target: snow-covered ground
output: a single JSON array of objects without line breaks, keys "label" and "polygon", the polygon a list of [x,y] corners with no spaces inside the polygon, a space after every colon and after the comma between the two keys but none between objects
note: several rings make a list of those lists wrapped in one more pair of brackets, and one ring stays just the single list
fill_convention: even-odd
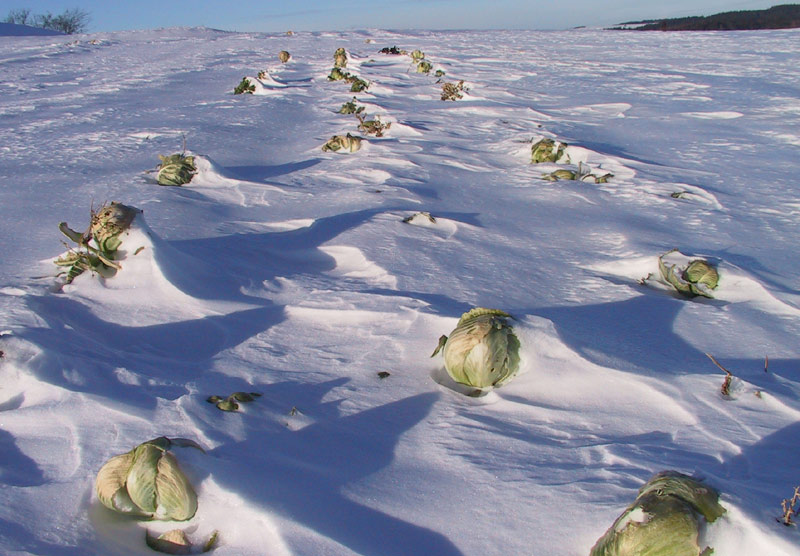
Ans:
[{"label": "snow-covered ground", "polygon": [[62,36],[65,34],[59,31],[26,25],[15,24],[3,22],[0,22],[0,36]]},{"label": "snow-covered ground", "polygon": [[[241,34],[202,29],[163,29],[74,37],[0,37],[0,403],[0,553],[37,555],[148,554],[144,532],[184,527],[197,539],[220,530],[219,555],[585,555],[651,475],[667,468],[698,476],[720,490],[727,514],[702,533],[717,555],[791,555],[800,552],[800,531],[780,524],[781,504],[800,482],[800,263],[796,257],[800,236],[800,52],[798,31],[650,34],[588,30],[561,32],[388,32]],[[188,524],[134,521],[106,510],[94,494],[94,476],[106,460],[158,435],[193,439],[207,450],[174,449],[199,496],[199,511]],[[476,305],[509,311],[522,344],[523,372],[506,386],[476,399],[459,393],[430,353],[463,313]],[[87,272],[62,289],[53,260],[65,251],[59,221],[83,231],[92,209],[112,200],[143,209],[123,245],[122,271],[106,281]],[[346,83],[326,80],[338,46],[350,53],[348,70],[371,82],[357,101],[392,127],[353,154],[325,153],[320,148],[333,134],[358,133],[356,117],[336,113],[353,95]],[[721,282],[712,299],[688,300],[641,279],[657,271],[658,256],[671,249],[718,264]],[[565,140],[572,162],[613,177],[606,183],[543,181],[558,165],[529,163],[532,138]],[[151,172],[161,156],[182,151],[184,139],[201,170],[189,186],[159,187]],[[442,102],[435,76],[415,73],[410,57],[377,53],[391,46],[421,50],[446,81],[464,80],[469,90],[462,100]],[[205,398],[238,390],[263,394],[236,413],[221,412]],[[241,78],[269,70],[258,95],[232,95]],[[725,375],[705,354],[710,353],[735,376],[730,398],[719,393]],[[437,221],[403,219],[425,210]],[[286,65],[276,57],[283,48],[293,55]]]}]

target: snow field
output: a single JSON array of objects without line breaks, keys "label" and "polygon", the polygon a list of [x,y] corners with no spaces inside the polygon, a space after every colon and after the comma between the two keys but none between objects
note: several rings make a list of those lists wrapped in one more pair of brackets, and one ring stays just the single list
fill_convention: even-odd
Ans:
[{"label": "snow field", "polygon": [[[788,255],[797,243],[796,112],[786,91],[797,88],[795,32],[681,34],[376,31],[279,35],[222,33],[204,28],[102,34],[96,44],[49,37],[0,38],[0,67],[7,72],[0,101],[0,178],[10,186],[0,191],[4,268],[0,277],[0,374],[0,433],[8,464],[1,475],[0,547],[18,554],[147,554],[143,531],[187,527],[193,539],[220,530],[219,554],[585,554],[654,472],[671,468],[702,477],[721,490],[728,513],[703,534],[718,554],[793,554],[800,543],[796,531],[774,521],[797,482],[798,348],[797,263]],[[199,513],[186,524],[148,523],[121,518],[101,507],[93,493],[93,478],[105,460],[157,435],[193,438],[207,450],[175,450],[199,494]],[[476,305],[512,312],[523,349],[523,371],[514,381],[482,398],[467,398],[430,355],[440,334],[449,334],[461,313]],[[86,273],[64,288],[53,287],[60,220],[80,230],[92,206],[112,199],[144,209],[126,239],[119,275],[105,281]],[[638,280],[657,270],[657,256],[672,248],[719,263],[721,281],[714,300],[689,301]],[[393,124],[382,138],[367,137],[357,153],[323,153],[319,147],[334,134],[356,133],[356,118],[335,112],[354,96],[347,84],[326,80],[337,47],[347,48],[350,70],[371,83],[356,96],[367,112]],[[530,164],[530,142],[544,136],[568,142],[571,162],[614,174],[607,184],[541,180],[561,164]],[[159,155],[179,152],[184,138],[200,169],[190,186],[159,188],[150,173]],[[459,101],[443,103],[435,76],[416,74],[409,57],[376,54],[382,46],[420,48],[448,82],[463,79],[471,90]],[[240,390],[263,394],[236,413],[222,413],[204,399]],[[265,68],[269,75],[253,96],[233,96],[234,85]],[[724,374],[705,356],[708,351],[736,375],[730,400],[718,394]],[[276,62],[282,48],[293,54],[287,65]]]}]

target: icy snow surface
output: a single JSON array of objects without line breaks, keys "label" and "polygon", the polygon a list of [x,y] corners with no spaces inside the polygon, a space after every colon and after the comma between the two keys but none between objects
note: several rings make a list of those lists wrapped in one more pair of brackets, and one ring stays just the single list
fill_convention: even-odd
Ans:
[{"label": "icy snow surface", "polygon": [[[782,503],[800,482],[800,299],[798,151],[800,144],[799,31],[649,34],[580,30],[565,32],[387,32],[241,34],[202,29],[164,29],[73,37],[0,37],[0,351],[0,553],[37,555],[146,554],[145,532],[187,527],[195,539],[220,530],[219,555],[585,555],[652,474],[669,468],[702,478],[720,490],[727,514],[702,533],[717,555],[798,555],[800,532],[777,522]],[[191,438],[207,450],[174,450],[199,495],[199,513],[187,524],[141,522],[120,517],[98,504],[93,478],[106,460],[160,435]],[[509,311],[522,344],[523,372],[507,385],[480,398],[465,397],[430,353],[463,313],[476,305]],[[85,273],[63,288],[52,260],[65,251],[58,223],[83,231],[92,209],[115,200],[144,210],[125,239],[121,272],[109,280]],[[645,276],[658,272],[657,256],[671,249],[718,264],[721,280],[714,299],[685,300]],[[564,164],[530,164],[530,143],[544,136],[567,142],[571,166],[614,175],[607,183],[541,180]],[[380,138],[365,136],[361,150],[343,155],[320,150],[331,135],[358,134],[356,117],[336,113],[352,97],[392,127]],[[159,187],[152,172],[158,156],[182,151],[197,153],[199,174],[185,187]],[[469,89],[462,100],[442,102],[436,76],[416,73],[410,57],[378,54],[391,46],[422,51],[447,82],[463,80]],[[353,95],[347,83],[327,81],[337,47],[348,49],[349,71],[369,81],[369,90]],[[220,412],[205,398],[238,390],[263,394],[236,413]],[[232,95],[236,84],[267,69],[259,95]],[[729,399],[719,393],[725,374],[704,355],[710,353],[735,376]],[[285,65],[276,56],[284,48],[293,55]]]}]

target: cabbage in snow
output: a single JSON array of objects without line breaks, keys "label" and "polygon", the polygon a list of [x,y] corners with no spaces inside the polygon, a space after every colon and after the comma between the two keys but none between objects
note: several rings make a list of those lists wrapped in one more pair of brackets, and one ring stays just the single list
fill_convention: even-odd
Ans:
[{"label": "cabbage in snow", "polygon": [[168,450],[174,445],[202,448],[191,440],[160,437],[141,444],[127,453],[113,457],[101,467],[96,478],[95,487],[98,498],[103,505],[115,511],[133,516],[164,520],[174,520],[181,521],[191,519],[197,510],[197,496],[192,486],[179,467],[176,459]]},{"label": "cabbage in snow", "polygon": [[416,68],[416,73],[429,73],[433,67],[431,63],[423,59],[418,62]]},{"label": "cabbage in snow", "polygon": [[463,98],[463,93],[469,90],[465,85],[463,79],[458,82],[446,82],[442,84],[442,89],[441,100],[445,101],[450,100],[455,101]]},{"label": "cabbage in snow", "polygon": [[163,156],[159,155],[160,163],[157,167],[157,175],[156,179],[159,185],[168,186],[179,186],[190,182],[197,170],[194,160],[194,156],[188,156],[182,153],[178,153],[168,156]]},{"label": "cabbage in snow", "polygon": [[[658,262],[661,281],[671,286],[679,293],[690,298],[700,296],[713,299],[712,291],[717,288],[719,281],[719,275],[716,267],[706,260],[702,259],[696,259],[684,264],[680,260],[684,256],[676,249],[672,249],[659,257]],[[643,283],[652,277],[648,276]]]},{"label": "cabbage in snow", "polygon": [[348,132],[345,136],[339,135],[334,136],[325,143],[321,149],[325,152],[355,152],[360,150],[362,138],[357,136],[353,136]]},{"label": "cabbage in snow", "polygon": [[497,309],[476,308],[462,315],[456,327],[449,336],[442,336],[432,357],[442,350],[445,361],[445,368],[453,380],[459,383],[478,388],[500,387],[512,379],[519,370],[520,359],[519,355],[520,343],[507,319],[513,318],[507,313]]},{"label": "cabbage in snow", "polygon": [[343,104],[338,113],[343,114],[359,114],[365,110],[365,106],[357,106],[357,98],[354,96],[352,100]]},{"label": "cabbage in snow", "polygon": [[367,120],[359,114],[356,114],[356,117],[359,121],[358,129],[368,135],[374,135],[377,137],[382,137],[385,131],[391,127],[391,122],[383,123],[377,115],[371,120]]},{"label": "cabbage in snow", "polygon": [[607,173],[601,175],[597,175],[591,172],[591,168],[579,161],[577,169],[560,168],[548,174],[545,174],[541,177],[546,181],[563,181],[561,180],[574,181],[593,182],[597,184],[601,184],[608,183],[608,180],[613,177],[613,174]]},{"label": "cabbage in snow", "polygon": [[196,547],[189,539],[184,531],[179,529],[175,529],[166,532],[156,537],[146,530],[145,541],[148,547],[155,551],[175,555],[183,555],[209,552],[217,546],[219,538],[219,533],[215,530],[201,547]]},{"label": "cabbage in snow", "polygon": [[121,237],[130,227],[136,215],[142,212],[140,209],[115,202],[103,206],[96,211],[92,211],[90,226],[85,232],[79,233],[69,227],[66,222],[61,222],[59,228],[62,233],[77,244],[77,248],[72,248],[64,255],[54,261],[56,265],[66,267],[66,283],[70,283],[78,276],[87,270],[108,278],[113,276],[121,267],[117,262],[117,252],[122,243]]},{"label": "cabbage in snow", "polygon": [[348,60],[347,55],[345,49],[340,47],[335,51],[334,56],[334,67],[338,68],[342,68],[347,66],[347,62]]},{"label": "cabbage in snow", "polygon": [[543,138],[532,145],[531,152],[531,163],[540,163],[549,162],[554,163],[558,162],[569,163],[570,161],[569,156],[564,152],[568,145],[565,143],[548,138]]},{"label": "cabbage in snow", "polygon": [[246,403],[252,402],[257,398],[261,396],[261,394],[256,392],[246,392],[238,391],[224,398],[217,395],[213,395],[207,398],[206,402],[215,404],[217,408],[223,411],[237,411],[239,408],[239,402]]},{"label": "cabbage in snow", "polygon": [[719,503],[718,491],[689,476],[673,471],[666,471],[657,474],[640,489],[637,498],[622,514],[592,548],[589,556],[704,556],[714,552],[709,548],[702,550],[698,544],[698,535],[702,520],[711,523],[724,514],[725,510]]},{"label": "cabbage in snow", "polygon": [[255,84],[250,81],[247,77],[243,77],[241,82],[236,86],[234,90],[234,94],[254,94],[256,88]]}]

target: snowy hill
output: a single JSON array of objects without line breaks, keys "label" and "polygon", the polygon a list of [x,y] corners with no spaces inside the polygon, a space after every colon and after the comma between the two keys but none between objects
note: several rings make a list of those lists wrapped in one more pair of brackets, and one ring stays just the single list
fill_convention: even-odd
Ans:
[{"label": "snowy hill", "polygon": [[58,31],[25,25],[23,25],[0,22],[0,36],[46,36],[61,35],[65,34]]},{"label": "snowy hill", "polygon": [[[69,38],[0,38],[0,182],[0,447],[0,552],[12,554],[150,554],[144,535],[182,528],[196,541],[219,531],[218,555],[586,555],[654,473],[669,469],[696,476],[720,491],[726,514],[701,530],[700,542],[720,556],[793,555],[800,551],[800,532],[777,522],[796,485],[800,424],[800,299],[798,153],[800,124],[798,31],[674,34],[577,31],[414,32],[366,31],[285,34],[227,33],[204,29],[163,29]],[[191,439],[206,450],[175,446],[174,455],[197,494],[197,513],[187,522],[142,521],[114,513],[99,502],[94,479],[107,460],[159,436]],[[450,378],[432,350],[472,306],[507,310],[521,346],[521,371],[510,383],[474,398]],[[140,209],[124,234],[106,278],[88,270],[66,285],[53,260],[70,252],[96,210],[113,200]],[[703,258],[717,268],[720,282],[709,297],[684,297],[660,280],[659,257],[675,247],[679,263]],[[184,141],[197,166],[191,182],[179,188],[156,185],[157,156],[183,152]],[[339,47],[347,49],[347,72],[369,83],[362,93],[329,77]],[[532,146],[544,137],[567,144],[556,162],[531,163]],[[338,113],[355,96],[361,119],[392,123],[379,138],[359,129],[356,115]],[[232,412],[221,411],[206,399],[238,392],[261,394]],[[323,143],[346,133],[363,137],[357,152],[324,152]],[[431,73],[418,73],[410,55],[378,52],[391,46],[424,52]],[[463,81],[462,99],[442,101],[442,84]],[[232,94],[247,75],[257,95]],[[706,354],[733,374],[726,396],[720,391],[726,375]],[[565,170],[581,180],[543,180]],[[70,240],[58,230],[62,221],[78,233]]]}]

